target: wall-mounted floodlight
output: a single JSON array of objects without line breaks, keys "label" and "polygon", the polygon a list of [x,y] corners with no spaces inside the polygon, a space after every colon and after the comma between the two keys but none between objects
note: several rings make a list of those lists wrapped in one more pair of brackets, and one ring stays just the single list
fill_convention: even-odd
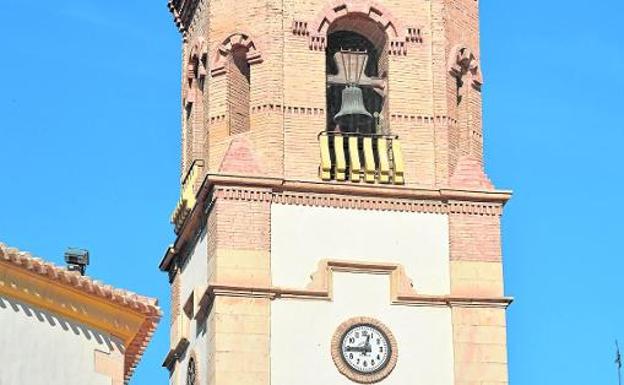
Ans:
[{"label": "wall-mounted floodlight", "polygon": [[71,271],[79,271],[81,275],[85,276],[86,268],[89,264],[89,251],[84,249],[72,248],[68,248],[64,255],[68,270]]}]

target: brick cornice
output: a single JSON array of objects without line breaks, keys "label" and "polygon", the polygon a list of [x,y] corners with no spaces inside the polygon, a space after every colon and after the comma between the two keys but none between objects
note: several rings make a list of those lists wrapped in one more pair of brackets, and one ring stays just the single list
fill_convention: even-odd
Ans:
[{"label": "brick cornice", "polygon": [[293,20],[292,27],[293,34],[300,36],[308,36],[309,48],[313,50],[324,51],[327,45],[327,36],[331,25],[337,20],[349,15],[355,15],[369,19],[373,22],[385,33],[389,40],[388,51],[391,55],[405,55],[407,51],[406,43],[413,42],[422,43],[422,28],[418,26],[405,26],[400,19],[392,15],[391,11],[383,4],[372,1],[353,2],[348,0],[333,0],[328,3],[313,21]]},{"label": "brick cornice", "polygon": [[453,201],[479,202],[503,205],[511,198],[512,192],[508,190],[464,190],[449,188],[442,188],[434,189],[422,187],[388,186],[360,184],[289,180],[280,178],[216,174],[207,174],[204,186],[223,188],[228,187],[232,188],[236,187],[246,191],[252,190],[256,188],[267,189],[277,194],[299,193],[318,194],[328,194],[347,195],[351,198],[355,199],[359,197],[366,198],[374,197],[380,199],[438,201],[442,202]]},{"label": "brick cornice", "polygon": [[482,190],[434,189],[398,186],[388,186],[291,180],[269,177],[216,174],[207,173],[197,196],[197,203],[178,233],[178,237],[171,252],[166,253],[159,265],[161,270],[168,271],[171,263],[178,251],[183,249],[185,245],[194,235],[207,208],[217,200],[259,201],[269,203],[352,209],[389,211],[488,216],[501,216],[504,204],[511,198],[511,191],[503,190]]},{"label": "brick cornice", "polygon": [[168,0],[168,7],[174,18],[174,22],[185,38],[190,26],[195,10],[200,2],[200,0]]}]

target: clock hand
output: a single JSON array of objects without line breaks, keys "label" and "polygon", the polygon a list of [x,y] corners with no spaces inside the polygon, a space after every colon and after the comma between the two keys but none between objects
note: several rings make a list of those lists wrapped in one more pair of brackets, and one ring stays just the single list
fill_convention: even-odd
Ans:
[{"label": "clock hand", "polygon": [[372,352],[372,348],[369,342],[370,340],[370,335],[371,334],[367,335],[366,341],[364,345],[364,352],[367,353]]},{"label": "clock hand", "polygon": [[365,346],[357,346],[359,347],[351,346],[346,346],[345,349],[345,351],[350,352],[365,352],[367,351],[367,347]]}]

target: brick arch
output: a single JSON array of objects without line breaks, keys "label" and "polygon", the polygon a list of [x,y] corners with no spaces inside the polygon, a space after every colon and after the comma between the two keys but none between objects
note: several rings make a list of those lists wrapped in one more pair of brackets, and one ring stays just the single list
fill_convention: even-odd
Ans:
[{"label": "brick arch", "polygon": [[447,65],[449,73],[454,77],[460,78],[469,73],[472,75],[472,82],[473,86],[479,89],[483,84],[483,78],[479,60],[472,49],[466,44],[461,43],[454,46],[449,53],[448,65]]},{"label": "brick arch", "polygon": [[218,48],[215,56],[215,60],[211,70],[212,77],[226,73],[225,72],[225,67],[228,57],[234,49],[241,47],[247,50],[246,56],[247,62],[250,65],[261,63],[263,60],[262,56],[257,44],[254,41],[248,34],[242,33],[235,33],[228,36]]},{"label": "brick arch", "polygon": [[325,49],[327,36],[329,30],[332,24],[339,19],[348,16],[357,16],[364,17],[374,22],[381,30],[385,32],[390,42],[390,51],[394,53],[403,52],[405,49],[405,42],[410,41],[407,30],[401,21],[392,15],[392,13],[384,6],[373,1],[368,1],[355,3],[348,0],[332,0],[309,26],[310,42],[310,48],[315,49]]},{"label": "brick arch", "polygon": [[207,58],[207,45],[204,38],[198,38],[194,43],[191,48],[190,55],[189,53],[189,58],[193,60],[202,60],[206,58]]},{"label": "brick arch", "polygon": [[198,38],[194,43],[191,48],[188,58],[187,66],[186,71],[186,76],[188,80],[194,79],[196,77],[199,79],[203,79],[207,74],[207,48],[206,43],[204,38]]}]

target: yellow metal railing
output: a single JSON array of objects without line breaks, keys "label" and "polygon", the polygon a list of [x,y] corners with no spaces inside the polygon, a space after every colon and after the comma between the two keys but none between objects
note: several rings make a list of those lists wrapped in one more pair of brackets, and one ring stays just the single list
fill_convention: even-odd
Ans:
[{"label": "yellow metal railing", "polygon": [[171,223],[174,225],[176,233],[180,230],[189,213],[192,211],[196,203],[196,194],[195,187],[201,175],[201,169],[203,168],[204,164],[203,160],[195,160],[189,169],[182,183],[181,188],[180,198],[171,216]]},{"label": "yellow metal railing", "polygon": [[343,181],[390,184],[400,185],[405,183],[403,157],[401,145],[397,136],[330,132],[323,132],[318,135],[321,155],[321,164],[319,169],[320,179],[327,181],[333,180]]}]

